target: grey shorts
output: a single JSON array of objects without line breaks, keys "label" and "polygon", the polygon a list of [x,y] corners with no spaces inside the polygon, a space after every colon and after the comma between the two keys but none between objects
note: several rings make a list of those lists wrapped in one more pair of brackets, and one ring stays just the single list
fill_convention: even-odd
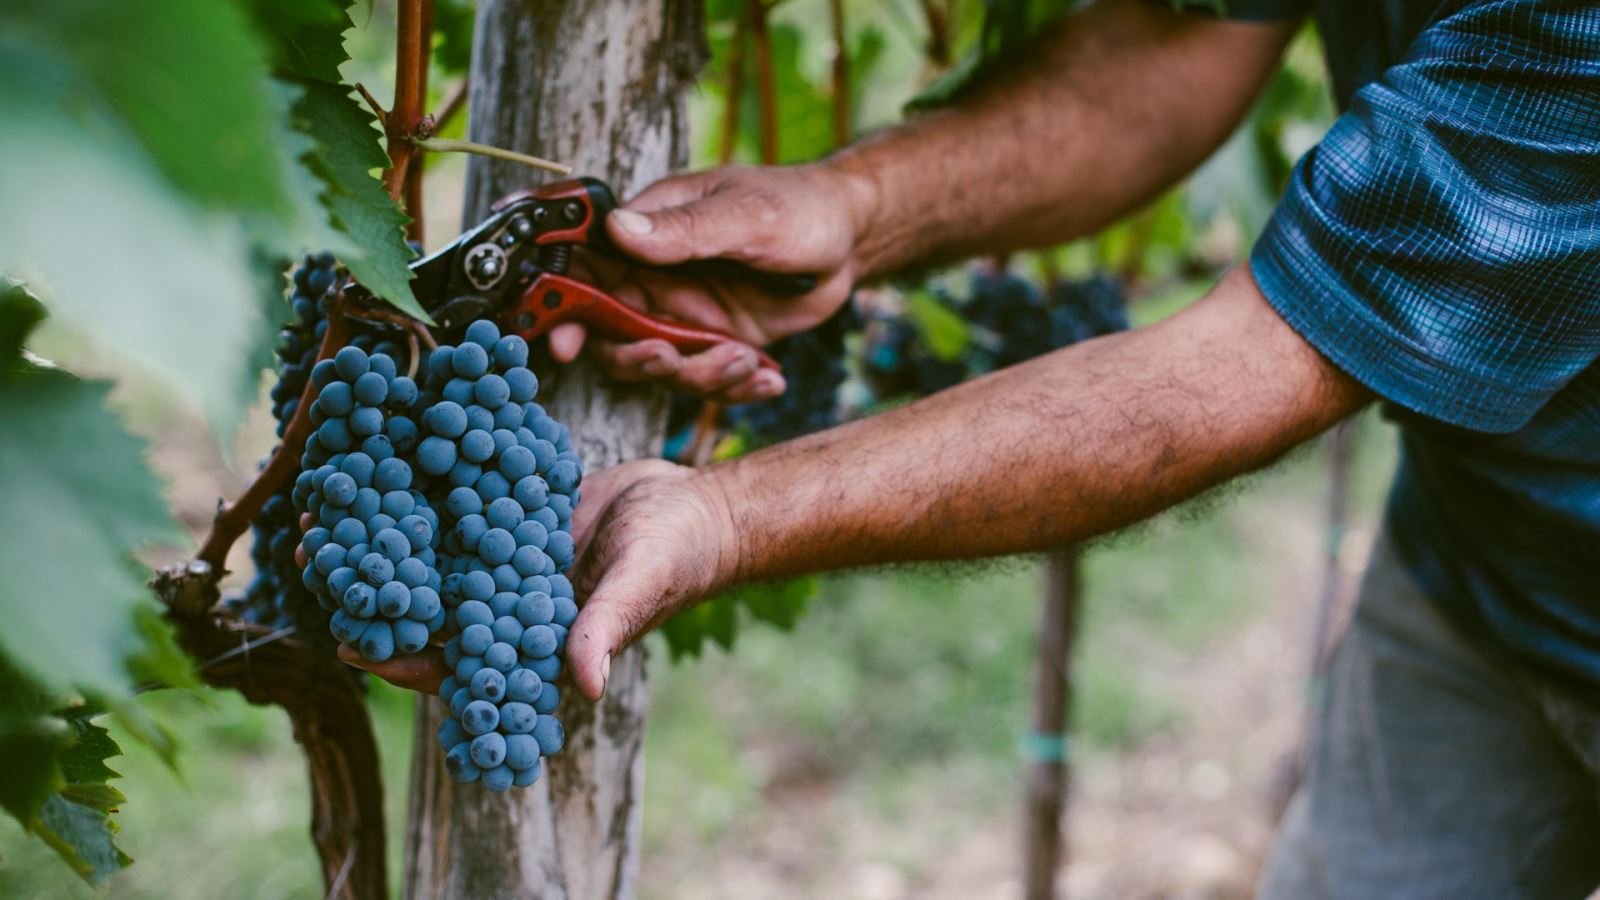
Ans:
[{"label": "grey shorts", "polygon": [[1290,804],[1259,889],[1264,900],[1470,900],[1474,898],[1587,898],[1600,884],[1600,698],[1563,693],[1529,675],[1493,649],[1464,636],[1421,595],[1385,540],[1379,540],[1349,630],[1339,645],[1320,706],[1308,772]]}]

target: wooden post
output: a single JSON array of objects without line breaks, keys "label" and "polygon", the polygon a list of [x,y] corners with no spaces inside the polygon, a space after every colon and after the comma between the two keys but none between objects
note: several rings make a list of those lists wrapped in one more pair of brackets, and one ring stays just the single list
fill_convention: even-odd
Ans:
[{"label": "wooden post", "polygon": [[[535,786],[499,795],[448,780],[433,736],[442,710],[435,698],[419,698],[406,843],[405,897],[420,900],[513,897],[582,900],[633,897],[639,865],[646,691],[644,650],[638,646],[614,659],[606,700],[596,706],[582,699],[568,683],[561,683],[566,745]],[[687,162],[685,98],[704,59],[702,5],[690,0],[483,0],[478,5],[469,103],[472,140],[571,163],[579,173],[605,178],[625,197]],[[541,402],[570,428],[588,471],[658,451],[666,401],[659,390],[614,386],[583,363],[542,373]],[[469,163],[465,218],[475,222],[498,196],[530,186],[535,176],[523,166],[476,157]]]},{"label": "wooden post", "polygon": [[1056,897],[1055,878],[1065,861],[1064,813],[1069,785],[1068,745],[1067,736],[1071,711],[1071,656],[1080,614],[1082,590],[1079,568],[1080,550],[1069,547],[1051,554],[1047,559],[1035,664],[1035,711],[1031,731],[1024,741],[1027,769],[1024,828],[1024,896],[1029,900],[1052,900]]}]

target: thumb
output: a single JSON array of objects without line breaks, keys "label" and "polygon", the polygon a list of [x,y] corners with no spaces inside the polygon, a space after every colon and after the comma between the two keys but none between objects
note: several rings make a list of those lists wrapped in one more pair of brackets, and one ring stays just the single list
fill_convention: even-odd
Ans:
[{"label": "thumb", "polygon": [[644,633],[653,617],[651,611],[660,605],[661,594],[639,574],[639,566],[615,568],[604,577],[586,601],[569,632],[566,650],[567,660],[574,682],[585,697],[597,701],[604,693],[611,666],[611,658]]},{"label": "thumb", "polygon": [[606,226],[612,241],[625,252],[644,262],[657,265],[669,265],[693,260],[726,257],[749,259],[747,249],[762,222],[752,218],[739,202],[728,196],[713,194],[680,204],[646,211],[628,208],[615,210],[607,217]]}]

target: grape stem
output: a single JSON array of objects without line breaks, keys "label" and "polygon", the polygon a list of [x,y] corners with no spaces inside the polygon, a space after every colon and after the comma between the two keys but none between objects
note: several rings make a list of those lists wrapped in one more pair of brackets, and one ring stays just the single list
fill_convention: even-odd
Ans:
[{"label": "grape stem", "polygon": [[418,148],[432,152],[460,152],[474,154],[518,163],[564,176],[573,174],[573,168],[564,164],[513,151],[465,140],[436,138],[412,137],[409,142]]},{"label": "grape stem", "polygon": [[[431,3],[426,0],[398,0],[397,13],[395,87],[394,101],[387,115],[381,118],[387,141],[391,167],[384,172],[385,189],[396,202],[402,202],[409,165],[416,151],[411,139],[423,124],[426,89],[428,42],[424,40],[424,22],[431,19]],[[430,7],[425,14],[424,5]]]}]

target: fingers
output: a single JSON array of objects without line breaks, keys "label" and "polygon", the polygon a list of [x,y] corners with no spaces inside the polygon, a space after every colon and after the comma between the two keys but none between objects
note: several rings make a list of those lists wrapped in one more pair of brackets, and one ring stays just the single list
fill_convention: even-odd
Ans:
[{"label": "fingers", "polygon": [[350,666],[368,671],[394,685],[427,694],[435,693],[445,678],[451,674],[444,661],[443,653],[440,648],[431,646],[418,653],[396,656],[380,663],[366,660],[354,645],[342,642],[337,649],[340,660]]},{"label": "fingers", "polygon": [[611,657],[644,634],[662,606],[661,591],[649,583],[648,578],[638,576],[639,567],[612,568],[588,597],[569,633],[566,652],[568,665],[574,682],[585,697],[597,702],[604,692],[609,674]]},{"label": "fingers", "polygon": [[586,329],[579,323],[562,323],[553,327],[547,337],[551,354],[558,363],[567,364],[575,360],[583,348],[586,336]]},{"label": "fingers", "polygon": [[676,391],[703,396],[722,403],[742,403],[770,399],[782,393],[787,383],[779,371],[760,368],[758,354],[749,346],[735,342],[720,344],[700,353],[684,355],[665,341],[650,340],[627,344],[615,344],[598,340],[591,343],[591,350],[604,369],[615,379],[631,382],[661,379]]},{"label": "fingers", "polygon": [[655,206],[644,197],[625,208],[614,211],[607,218],[606,227],[611,238],[619,247],[636,258],[656,265],[668,265],[696,259],[727,257],[758,263],[758,248],[771,230],[784,224],[775,200],[753,186],[699,195],[691,192],[676,204]]}]

